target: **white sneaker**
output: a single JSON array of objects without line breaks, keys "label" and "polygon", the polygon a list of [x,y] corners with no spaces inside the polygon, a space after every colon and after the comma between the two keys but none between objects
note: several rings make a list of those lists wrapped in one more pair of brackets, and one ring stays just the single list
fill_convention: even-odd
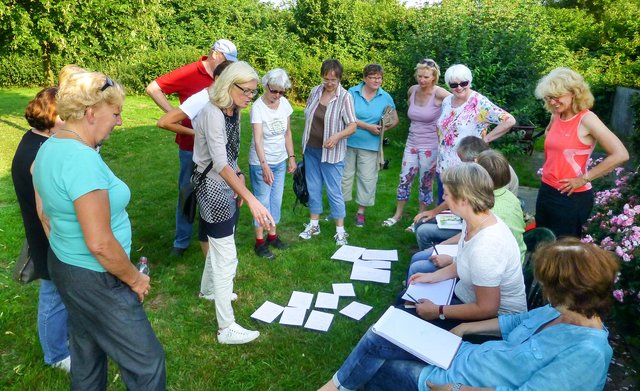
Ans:
[{"label": "white sneaker", "polygon": [[334,236],[335,241],[336,239],[336,245],[343,246],[341,245],[345,245],[349,242],[347,242],[348,233],[344,232],[340,233],[336,233]]},{"label": "white sneaker", "polygon": [[242,327],[234,322],[228,327],[219,331],[217,335],[218,342],[222,344],[244,344],[250,342],[254,340],[260,335],[259,331],[254,331],[248,330]]},{"label": "white sneaker", "polygon": [[51,364],[51,367],[61,369],[68,373],[70,373],[70,365],[71,361],[70,356],[67,356],[66,358],[55,363]]},{"label": "white sneaker", "polygon": [[312,236],[316,236],[320,234],[320,229],[319,225],[305,224],[305,230],[299,234],[299,237],[305,240],[311,239]]},{"label": "white sneaker", "polygon": [[[199,292],[199,298],[211,301],[215,301],[215,297],[213,293],[209,294],[205,294],[201,292]],[[236,293],[232,293],[231,296],[231,301],[235,301],[238,299],[238,295]]]}]

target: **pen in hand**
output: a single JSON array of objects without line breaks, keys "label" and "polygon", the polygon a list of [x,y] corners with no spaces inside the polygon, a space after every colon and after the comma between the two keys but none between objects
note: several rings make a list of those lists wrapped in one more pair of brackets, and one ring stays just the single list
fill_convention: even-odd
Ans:
[{"label": "pen in hand", "polygon": [[439,255],[439,253],[436,247],[436,244],[433,242],[431,242],[431,244],[433,248],[436,255]]},{"label": "pen in hand", "polygon": [[420,303],[420,301],[415,299],[415,298],[411,296],[408,292],[405,292],[405,293],[413,302],[417,304],[418,303]]}]

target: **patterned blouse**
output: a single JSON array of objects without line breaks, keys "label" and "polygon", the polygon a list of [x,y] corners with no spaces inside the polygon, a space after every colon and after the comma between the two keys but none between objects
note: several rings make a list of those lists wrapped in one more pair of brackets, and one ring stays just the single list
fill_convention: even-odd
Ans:
[{"label": "patterned blouse", "polygon": [[461,162],[457,155],[457,143],[462,139],[468,136],[474,136],[482,138],[486,134],[490,124],[498,124],[506,120],[511,115],[494,104],[487,98],[474,90],[464,104],[456,108],[452,107],[452,103],[453,95],[448,96],[443,100],[442,107],[442,113],[437,122],[437,128],[439,144],[437,166],[436,170],[439,175],[447,168]]}]

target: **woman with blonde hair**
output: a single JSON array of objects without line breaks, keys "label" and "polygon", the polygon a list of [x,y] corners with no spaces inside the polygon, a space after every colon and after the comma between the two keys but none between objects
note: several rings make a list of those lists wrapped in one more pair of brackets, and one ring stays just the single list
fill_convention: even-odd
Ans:
[{"label": "woman with blonde hair", "polygon": [[131,225],[126,209],[130,199],[130,191],[127,185],[113,174],[96,149],[111,133],[115,127],[122,124],[121,112],[125,94],[122,86],[103,74],[96,72],[81,72],[72,75],[61,85],[57,95],[57,110],[66,125],[42,145],[34,162],[34,186],[41,199],[40,217],[49,233],[50,249],[48,256],[49,272],[68,311],[71,357],[71,389],[107,389],[107,355],[119,365],[122,378],[128,389],[164,390],[166,381],[164,352],[146,316],[142,303],[150,289],[150,278],[138,270],[129,259],[132,238]]},{"label": "woman with blonde hair", "polygon": [[238,263],[234,234],[239,214],[239,207],[246,201],[257,224],[268,229],[273,222],[271,214],[246,188],[244,175],[238,166],[238,158],[240,146],[240,110],[248,106],[257,93],[258,76],[254,69],[245,62],[240,61],[229,65],[209,89],[210,100],[194,120],[195,139],[193,159],[196,167],[192,180],[202,183],[197,192],[197,197],[200,208],[200,223],[205,229],[209,244],[206,260],[213,272],[211,281],[215,298],[216,317],[218,322],[218,342],[224,344],[244,344],[252,341],[259,336],[259,332],[246,329],[236,323],[232,306],[233,283]]},{"label": "woman with blonde hair", "polygon": [[[541,185],[536,203],[536,226],[550,228],[557,237],[568,236],[581,237],[583,225],[590,216],[594,199],[591,181],[605,175],[628,160],[629,154],[621,141],[590,109],[593,105],[594,99],[589,87],[582,76],[569,68],[564,67],[553,70],[539,81],[535,91],[536,97],[544,100],[545,107],[552,115],[546,130],[544,147],[545,155]],[[597,143],[600,143],[607,154],[606,158],[594,167],[588,168],[587,163]]]}]

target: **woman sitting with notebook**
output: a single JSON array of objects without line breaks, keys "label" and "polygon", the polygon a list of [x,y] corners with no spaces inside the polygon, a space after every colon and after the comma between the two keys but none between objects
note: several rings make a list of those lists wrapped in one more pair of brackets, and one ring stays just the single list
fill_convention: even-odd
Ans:
[{"label": "woman sitting with notebook", "polygon": [[612,353],[608,341],[608,333],[602,322],[611,305],[611,293],[618,270],[618,261],[614,255],[591,244],[582,243],[576,239],[564,239],[557,242],[543,245],[534,256],[534,273],[551,304],[522,314],[502,315],[495,319],[461,324],[451,331],[460,336],[472,334],[490,334],[503,338],[479,345],[463,342],[448,370],[427,364],[369,330],[361,340],[335,375],[319,391],[352,390],[362,387],[367,390],[469,391],[478,389],[503,390],[520,389],[543,390],[603,390]]},{"label": "woman sitting with notebook", "polygon": [[[495,201],[493,182],[488,172],[477,163],[462,163],[446,169],[441,178],[444,188],[444,194],[451,211],[463,219],[463,225],[458,244],[458,251],[455,261],[435,271],[428,273],[415,273],[409,277],[408,283],[434,283],[458,277],[451,305],[437,305],[427,299],[417,297],[416,312],[420,317],[448,330],[465,321],[489,319],[502,314],[526,312],[526,298],[519,249],[515,239],[506,224],[491,211]],[[440,260],[452,257],[447,255],[440,255],[435,259]]]}]

